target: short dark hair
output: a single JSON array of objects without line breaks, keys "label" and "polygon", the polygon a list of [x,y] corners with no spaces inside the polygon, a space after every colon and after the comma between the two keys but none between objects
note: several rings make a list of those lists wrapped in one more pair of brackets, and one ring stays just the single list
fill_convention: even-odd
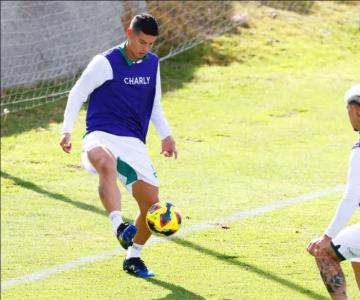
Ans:
[{"label": "short dark hair", "polygon": [[355,101],[351,101],[347,103],[350,105],[355,105],[359,107],[360,107],[360,100],[359,102],[354,100]]},{"label": "short dark hair", "polygon": [[158,36],[159,34],[158,24],[156,19],[155,17],[151,15],[146,13],[141,13],[143,14],[136,15],[132,20],[130,24],[130,28],[132,28],[137,34],[141,31],[145,34],[154,36]]},{"label": "short dark hair", "polygon": [[360,95],[355,95],[351,97],[348,99],[348,104],[355,104],[360,105]]}]

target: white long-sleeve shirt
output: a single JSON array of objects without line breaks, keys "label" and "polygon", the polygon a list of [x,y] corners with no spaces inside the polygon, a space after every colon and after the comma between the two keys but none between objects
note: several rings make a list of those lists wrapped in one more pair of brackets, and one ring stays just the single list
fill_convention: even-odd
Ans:
[{"label": "white long-sleeve shirt", "polygon": [[[96,55],[90,62],[69,93],[68,100],[64,114],[64,120],[62,129],[62,133],[71,133],[72,131],[82,105],[93,91],[107,81],[113,79],[113,72],[109,61],[102,55]],[[170,128],[164,115],[161,103],[161,90],[160,69],[159,65],[157,72],[156,89],[151,117],[151,122],[153,123],[159,134],[162,140],[171,134]],[[136,62],[141,64],[141,61]]]},{"label": "white long-sleeve shirt", "polygon": [[334,238],[351,218],[357,208],[359,208],[360,202],[360,147],[355,147],[351,152],[349,165],[348,176],[347,180],[346,189],[342,199],[338,206],[337,210],[331,222],[325,232],[326,235],[332,238]]}]

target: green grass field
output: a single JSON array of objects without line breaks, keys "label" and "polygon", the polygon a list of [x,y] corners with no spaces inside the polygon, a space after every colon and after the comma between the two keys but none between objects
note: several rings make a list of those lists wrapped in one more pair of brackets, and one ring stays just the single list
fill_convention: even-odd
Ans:
[{"label": "green grass field", "polygon": [[[163,200],[169,199],[181,209],[183,218],[183,232],[192,225],[212,223],[238,213],[302,195],[325,190],[345,183],[349,152],[358,135],[351,130],[343,100],[344,91],[360,79],[360,54],[359,6],[335,2],[316,2],[309,15],[280,10],[276,19],[269,15],[270,7],[254,7],[249,28],[239,28],[162,63],[162,73],[164,89],[163,105],[179,150],[178,161],[159,156],[160,140],[151,126],[148,138],[148,147],[161,184],[160,195]],[[116,249],[117,255],[63,271],[33,282],[5,288],[1,293],[3,299],[276,299],[328,299],[313,259],[305,250],[311,239],[321,234],[331,219],[341,195],[339,191],[324,197],[233,222],[220,222],[207,229],[189,232],[167,242],[151,244],[143,249],[143,258],[157,275],[154,279],[138,279],[125,274],[121,269],[124,252],[119,247],[97,195],[97,177],[89,175],[80,168],[81,138],[84,132],[85,110],[81,112],[73,134],[73,151],[71,155],[64,154],[58,145],[65,100],[2,119],[1,176],[1,283],[87,257],[111,253]],[[131,196],[121,186],[125,218],[132,220],[137,215],[137,207]],[[350,300],[360,295],[349,263],[344,263]],[[360,219],[358,212],[351,221]]]}]

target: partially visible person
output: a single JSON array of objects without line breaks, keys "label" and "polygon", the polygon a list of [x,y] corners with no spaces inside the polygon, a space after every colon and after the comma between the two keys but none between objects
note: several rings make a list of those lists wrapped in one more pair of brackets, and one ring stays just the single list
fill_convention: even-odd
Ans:
[{"label": "partially visible person", "polygon": [[[346,281],[340,263],[345,260],[351,261],[359,290],[360,290],[360,222],[356,223],[344,229],[345,225],[350,219],[360,204],[360,139],[353,147],[351,152],[346,189],[333,218],[323,236],[311,241],[307,248],[308,252],[314,256],[323,281],[332,299],[347,299],[346,286]],[[345,100],[348,112],[350,122],[354,130],[360,133],[360,84],[356,84],[345,93]]]}]

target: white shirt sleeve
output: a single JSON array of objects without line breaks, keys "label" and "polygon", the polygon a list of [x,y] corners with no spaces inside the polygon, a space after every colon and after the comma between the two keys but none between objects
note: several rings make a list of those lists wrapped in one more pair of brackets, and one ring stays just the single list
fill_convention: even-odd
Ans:
[{"label": "white shirt sleeve", "polygon": [[351,218],[357,208],[359,208],[360,200],[360,148],[354,148],[351,153],[349,169],[347,183],[345,192],[343,197],[331,222],[325,232],[326,235],[332,238],[334,238]]},{"label": "white shirt sleeve", "polygon": [[151,120],[153,124],[157,130],[159,134],[161,139],[163,139],[167,137],[172,134],[171,133],[170,128],[164,114],[161,104],[161,87],[160,68],[160,64],[158,67],[156,82],[156,89],[153,107],[151,116]]},{"label": "white shirt sleeve", "polygon": [[62,129],[62,133],[71,133],[72,131],[82,105],[87,99],[89,95],[93,92],[93,90],[100,86],[105,82],[113,78],[113,73],[112,68],[108,60],[102,55],[96,55],[90,62],[71,90],[70,90],[66,107],[64,114],[64,120]]}]

